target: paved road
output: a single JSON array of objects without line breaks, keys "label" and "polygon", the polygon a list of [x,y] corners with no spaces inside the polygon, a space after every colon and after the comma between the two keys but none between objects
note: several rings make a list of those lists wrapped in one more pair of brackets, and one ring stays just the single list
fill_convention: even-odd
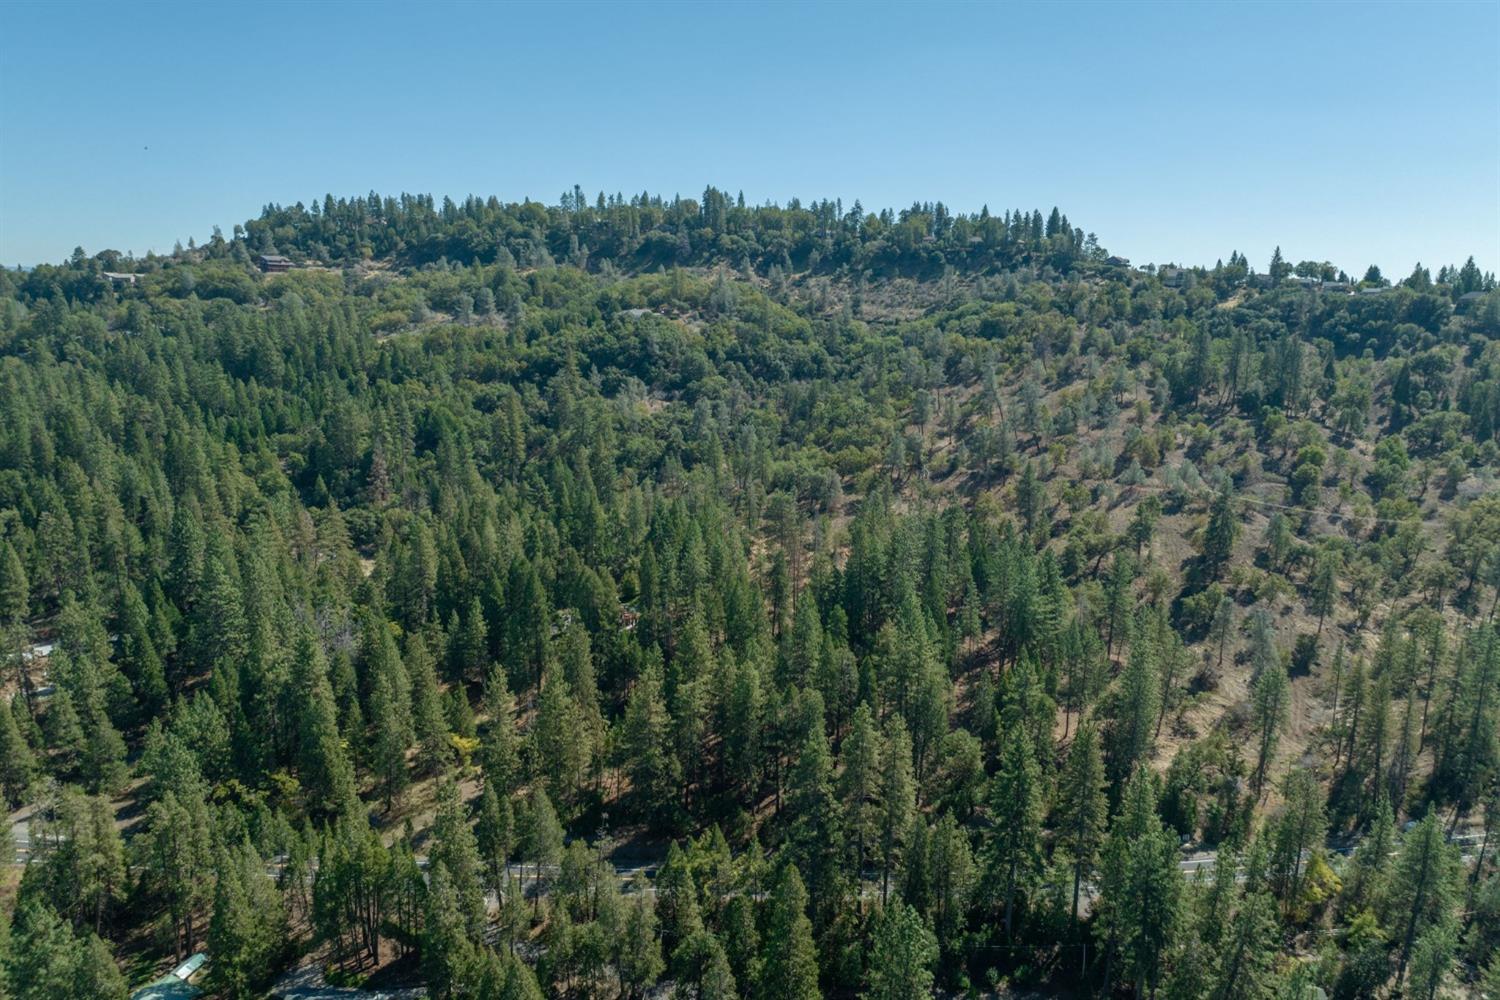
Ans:
[{"label": "paved road", "polygon": [[[15,852],[14,865],[25,865],[32,855],[31,818],[34,807],[28,806],[10,815],[10,820]],[[1217,851],[1206,850],[1190,853],[1178,862],[1179,870],[1190,878],[1200,872],[1211,874],[1217,864]],[[613,863],[615,875],[623,883],[630,884],[640,873],[653,881],[659,868],[659,862],[638,861]],[[1470,863],[1476,859],[1485,835],[1481,832],[1466,831],[1448,836],[1449,843],[1459,845],[1463,862]],[[532,885],[538,873],[537,866],[529,864],[512,864],[507,866],[507,874],[526,886]],[[267,871],[273,877],[280,876],[286,857],[280,856],[268,860]],[[879,885],[881,875],[875,871],[867,871],[861,874],[866,887]],[[545,882],[555,878],[561,867],[556,865],[543,865],[540,870]],[[418,856],[415,861],[424,872],[430,863],[426,856]],[[1348,855],[1352,853],[1352,847],[1329,848],[1333,853]],[[654,892],[654,885],[647,890]]]},{"label": "paved road", "polygon": [[35,806],[27,806],[10,816],[12,841],[14,846],[14,855],[13,864],[24,865],[31,855],[32,850],[31,829],[31,817]]}]

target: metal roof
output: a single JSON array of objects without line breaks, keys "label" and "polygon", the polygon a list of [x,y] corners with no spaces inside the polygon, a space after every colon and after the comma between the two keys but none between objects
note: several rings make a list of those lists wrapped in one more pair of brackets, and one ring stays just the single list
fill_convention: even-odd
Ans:
[{"label": "metal roof", "polygon": [[172,971],[172,975],[186,981],[203,966],[207,957],[205,953],[200,952],[193,955]]}]

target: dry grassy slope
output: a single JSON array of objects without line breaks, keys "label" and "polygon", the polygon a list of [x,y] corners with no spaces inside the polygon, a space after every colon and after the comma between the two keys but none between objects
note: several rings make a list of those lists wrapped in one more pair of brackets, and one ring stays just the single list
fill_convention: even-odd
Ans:
[{"label": "dry grassy slope", "polygon": [[[1325,744],[1334,713],[1334,650],[1342,642],[1351,658],[1372,655],[1386,620],[1422,602],[1421,589],[1393,600],[1383,598],[1362,628],[1343,579],[1337,607],[1323,625],[1318,662],[1310,674],[1293,678],[1290,720],[1282,736],[1271,773],[1279,776],[1294,766],[1310,767],[1328,779],[1331,756]],[[1047,480],[1054,521],[1053,545],[1060,549],[1070,512],[1057,501],[1064,485],[1078,482],[1101,492],[1092,510],[1104,509],[1111,532],[1122,533],[1145,496],[1163,493],[1162,470],[1187,460],[1184,427],[1176,429],[1175,444],[1142,487],[1127,487],[1110,478],[1088,478],[1076,460],[1083,446],[1106,442],[1119,451],[1131,426],[1153,434],[1161,421],[1154,411],[1140,424],[1129,401],[1111,428],[1079,429]],[[1214,687],[1181,699],[1157,743],[1155,765],[1164,770],[1181,747],[1221,726],[1234,737],[1248,740],[1250,666],[1243,631],[1235,629]],[[951,444],[940,427],[929,424],[930,469],[946,473],[902,484],[905,494],[950,494],[968,503],[987,493],[1001,510],[1014,511],[1013,483],[979,483],[953,454],[964,438],[963,428]],[[1197,555],[1197,536],[1206,520],[1207,500],[1195,500],[1158,520],[1142,577],[1159,566],[1173,581],[1168,599],[1182,588],[1188,562]],[[1231,567],[1255,569],[1274,505],[1286,502],[1285,479],[1275,472],[1275,455],[1262,455],[1266,467],[1240,493],[1240,530]],[[1256,607],[1271,612],[1280,645],[1288,651],[1299,635],[1317,633],[1317,616],[1309,610],[1304,592],[1309,566],[1287,572],[1293,586],[1267,599],[1223,583],[1237,601],[1237,624]],[[1368,537],[1369,525],[1357,536],[1336,488],[1339,481],[1360,483],[1373,458],[1370,440],[1345,442],[1354,471],[1328,472],[1318,512],[1308,517],[1298,542],[1311,545],[1324,535],[1339,534],[1352,539]],[[1432,485],[1418,498],[1425,544],[1416,572],[1441,556],[1447,537],[1447,519],[1455,505]],[[1249,434],[1227,434],[1225,423],[1215,423],[1213,445],[1194,463],[1205,472],[1212,466],[1229,468],[1257,448]],[[971,426],[979,385],[970,382],[942,387],[938,396],[956,399],[965,412],[965,427]],[[1085,379],[1065,375],[1043,395],[1051,411],[1065,393],[1080,391]],[[874,309],[866,292],[862,313],[872,323],[907,320],[909,309]],[[1443,612],[1453,632],[1474,623],[1448,605]],[[1330,443],[1336,440],[1333,429],[1315,412],[1308,415]],[[1198,661],[1215,658],[1205,641],[1190,645]],[[1019,395],[1019,378],[1002,387],[1010,401]],[[1380,427],[1385,417],[1377,402],[1369,427]],[[1421,772],[1431,765],[1425,757],[1417,764]]]}]

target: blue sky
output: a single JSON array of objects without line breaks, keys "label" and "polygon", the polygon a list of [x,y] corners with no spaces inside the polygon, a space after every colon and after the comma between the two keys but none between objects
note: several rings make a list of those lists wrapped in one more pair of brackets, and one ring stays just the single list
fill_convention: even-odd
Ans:
[{"label": "blue sky", "polygon": [[1475,257],[1487,271],[1500,267],[1500,3],[1351,4],[751,5],[216,4],[0,4],[0,263],[59,260],[73,249],[160,250],[256,215],[263,205],[375,190],[555,200],[564,189],[697,194],[710,182],[757,201],[838,197],[873,208],[940,199],[957,211],[1058,206],[1111,250],[1138,261],[1210,263],[1238,248],[1261,270],[1277,243],[1289,259],[1328,259],[1351,271],[1376,262],[1390,275]]}]

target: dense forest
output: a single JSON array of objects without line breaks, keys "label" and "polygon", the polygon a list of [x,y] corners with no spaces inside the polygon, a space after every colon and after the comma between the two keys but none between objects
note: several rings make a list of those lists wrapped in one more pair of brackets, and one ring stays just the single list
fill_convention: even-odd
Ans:
[{"label": "dense forest", "polygon": [[0,276],[0,787],[9,809],[0,888],[0,994],[19,1000],[121,998],[199,951],[208,957],[194,985],[219,998],[262,997],[297,974],[336,986],[423,987],[431,997],[919,998],[935,994],[1124,996],[1201,1000],[1500,995],[1500,290],[1471,260],[1399,278],[1274,255],[1261,274],[1237,251],[1214,267],[1134,267],[1054,211],[954,214],[939,202],[875,214],[837,202],[758,206],[710,187],[700,199],[564,194],[557,205],[371,196],[283,207],[166,256],[89,255]]}]

